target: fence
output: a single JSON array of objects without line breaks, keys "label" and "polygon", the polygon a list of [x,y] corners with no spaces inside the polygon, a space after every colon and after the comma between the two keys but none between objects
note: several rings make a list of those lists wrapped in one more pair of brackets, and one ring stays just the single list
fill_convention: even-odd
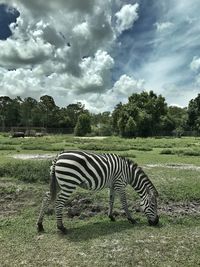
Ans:
[{"label": "fence", "polygon": [[74,130],[73,128],[53,128],[35,127],[0,127],[0,132],[10,133],[19,132],[23,132],[27,135],[35,135],[30,133],[34,133],[51,134],[71,134],[75,131]]},{"label": "fence", "polygon": [[[41,133],[45,135],[46,134],[73,134],[74,132],[74,128],[53,128],[35,127],[0,127],[0,132],[10,133],[19,132],[23,132],[28,136],[33,136],[35,135],[30,133]],[[181,136],[189,137],[191,136],[198,137],[200,136],[200,132],[194,131],[184,131],[180,134],[175,133],[177,132],[163,131],[159,131],[161,132],[158,132],[153,136],[158,137],[165,137],[163,136],[172,137],[183,137]]]}]

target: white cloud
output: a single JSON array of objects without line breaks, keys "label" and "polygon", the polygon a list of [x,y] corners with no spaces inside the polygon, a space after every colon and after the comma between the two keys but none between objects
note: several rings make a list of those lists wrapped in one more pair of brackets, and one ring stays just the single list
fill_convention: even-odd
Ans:
[{"label": "white cloud", "polygon": [[85,39],[88,39],[89,38],[91,33],[90,32],[88,22],[83,22],[83,23],[76,25],[75,26],[73,29],[74,34],[81,37]]},{"label": "white cloud", "polygon": [[181,87],[183,88],[181,88],[175,84],[167,84],[164,89],[164,91],[162,94],[165,98],[168,104],[182,107],[186,107],[191,99],[195,98],[197,96],[198,92],[198,88],[192,87],[194,88]]},{"label": "white cloud", "polygon": [[159,23],[160,22],[155,23],[156,28],[159,33],[160,31],[160,33],[170,29],[175,25],[173,23],[168,21],[169,22],[165,22]]},{"label": "white cloud", "polygon": [[124,74],[125,75],[122,75],[118,81],[116,81],[113,87],[113,91],[118,94],[122,94],[122,95],[127,97],[131,95],[132,93],[141,92],[144,88],[144,80],[137,80],[128,76]]},{"label": "white cloud", "polygon": [[140,92],[144,90],[144,80],[137,80],[134,78],[126,75],[122,75],[115,83],[111,88],[102,93],[100,92],[92,93],[94,94],[87,93],[83,95],[78,95],[76,99],[76,101],[80,101],[85,104],[86,108],[87,108],[92,112],[96,113],[97,112],[102,112],[108,110],[113,110],[116,105],[120,102],[126,103],[128,99],[128,98],[131,94]]},{"label": "white cloud", "polygon": [[190,64],[191,71],[192,70],[196,72],[200,70],[200,58],[199,58],[196,56],[195,56]]},{"label": "white cloud", "polygon": [[190,68],[195,74],[195,79],[194,77],[195,81],[195,85],[197,86],[198,89],[200,85],[200,58],[196,56],[194,56],[192,62],[190,64]]},{"label": "white cloud", "polygon": [[6,46],[4,41],[0,41],[0,57],[1,61],[0,64],[2,67],[14,69],[19,67],[23,65],[26,67],[31,67],[32,65],[41,63],[50,57],[53,51],[53,50],[52,46],[48,43],[44,43],[43,39],[38,38],[34,39],[30,39],[26,41],[22,40],[21,41],[10,39],[9,38],[6,42]]},{"label": "white cloud", "polygon": [[97,91],[98,90],[100,92],[105,90],[106,86],[110,85],[109,84],[110,78],[110,70],[113,66],[114,65],[114,61],[112,57],[106,52],[104,51],[98,50],[95,55],[93,59],[91,57],[83,59],[80,65],[83,74],[83,78],[80,82],[78,88],[79,92]]},{"label": "white cloud", "polygon": [[122,7],[115,15],[117,19],[116,22],[116,27],[118,32],[121,33],[125,30],[126,30],[130,29],[133,25],[134,23],[138,18],[139,17],[137,12],[138,12],[139,5],[140,4],[136,3],[133,5],[129,4],[122,6]]},{"label": "white cloud", "polygon": [[25,70],[21,68],[16,69],[18,70],[6,71],[3,72],[3,76],[0,82],[0,87],[2,88],[1,93],[1,95],[7,95],[12,97],[19,96],[25,97],[26,96],[38,97],[38,94],[40,94],[44,93],[44,87],[42,86],[43,80],[41,79],[37,79],[37,74],[33,71],[29,70]]}]

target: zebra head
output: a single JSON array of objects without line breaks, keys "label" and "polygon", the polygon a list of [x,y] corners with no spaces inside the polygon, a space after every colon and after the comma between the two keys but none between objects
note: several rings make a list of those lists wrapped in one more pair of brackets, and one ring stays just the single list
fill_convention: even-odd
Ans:
[{"label": "zebra head", "polygon": [[158,194],[156,190],[150,189],[147,186],[146,190],[146,194],[143,197],[140,205],[141,209],[145,214],[147,217],[149,224],[149,225],[154,226],[158,224],[159,222],[159,217],[157,213],[157,200]]}]

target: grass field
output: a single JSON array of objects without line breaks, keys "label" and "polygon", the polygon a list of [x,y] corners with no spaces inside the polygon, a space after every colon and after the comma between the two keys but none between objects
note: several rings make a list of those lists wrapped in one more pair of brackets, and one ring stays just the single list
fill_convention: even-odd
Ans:
[{"label": "grass field", "polygon": [[[200,138],[169,138],[123,139],[116,137],[111,137],[103,139],[81,138],[74,138],[73,136],[61,135],[36,138],[14,139],[1,135],[0,142],[0,266],[65,266],[69,267],[82,266],[88,267],[124,266],[186,266],[191,267],[200,266],[200,162],[199,158],[200,152]],[[59,152],[68,149],[81,149],[95,151],[99,153],[108,152],[113,152],[123,156],[128,157],[137,162],[147,173],[159,192],[159,205],[160,223],[159,227],[149,227],[144,215],[136,211],[139,204],[139,198],[133,190],[127,187],[127,193],[130,210],[138,221],[137,225],[130,225],[124,215],[118,198],[115,204],[117,222],[110,222],[106,215],[108,206],[108,194],[107,190],[93,193],[79,189],[70,199],[64,213],[64,223],[70,233],[64,236],[57,232],[55,217],[51,208],[44,222],[46,232],[42,235],[37,234],[35,224],[43,194],[48,188],[49,167],[52,158]],[[75,208],[77,214],[71,214]]]}]

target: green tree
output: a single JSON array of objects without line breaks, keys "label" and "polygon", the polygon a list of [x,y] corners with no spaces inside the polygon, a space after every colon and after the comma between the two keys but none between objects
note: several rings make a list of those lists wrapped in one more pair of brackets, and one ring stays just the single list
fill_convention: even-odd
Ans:
[{"label": "green tree", "polygon": [[53,98],[54,97],[52,97],[48,95],[43,95],[45,96],[40,97],[39,106],[40,104],[40,109],[42,113],[41,115],[42,115],[43,126],[46,127],[58,127],[58,121],[59,107],[57,107]]},{"label": "green tree", "polygon": [[20,106],[21,121],[21,125],[26,127],[33,126],[33,116],[32,118],[33,113],[33,109],[36,108],[37,104],[38,104],[36,100],[34,98],[28,97],[22,101],[22,102]]},{"label": "green tree", "polygon": [[89,115],[85,114],[81,114],[78,118],[78,119],[77,123],[75,127],[74,134],[77,136],[84,136],[89,133],[91,133],[91,120]]},{"label": "green tree", "polygon": [[117,104],[112,113],[111,123],[112,125],[114,135],[115,134],[120,134],[120,130],[119,125],[121,125],[121,123],[119,123],[119,122],[121,115],[122,112],[124,108],[123,104],[120,102],[121,103]]},{"label": "green tree", "polygon": [[126,130],[125,130],[127,122],[128,122],[129,116],[127,112],[126,111],[122,111],[120,114],[120,117],[118,121],[118,125],[119,133],[122,137],[126,137]]},{"label": "green tree", "polygon": [[84,105],[80,102],[78,102],[74,104],[69,104],[67,107],[67,114],[71,121],[71,122],[73,129],[76,125],[78,120],[78,117],[82,114],[88,114],[90,113],[86,110],[85,109]]},{"label": "green tree", "polygon": [[174,129],[175,131],[176,125],[174,118],[168,114],[169,115],[163,116],[161,117],[160,126],[160,131],[164,133],[163,134],[167,133],[166,134],[170,133],[171,134]]},{"label": "green tree", "polygon": [[7,96],[1,96],[0,99],[0,117],[2,130],[4,131],[4,130],[6,126],[7,112],[9,104],[13,101]]},{"label": "green tree", "polygon": [[126,137],[126,131],[125,129],[130,116],[135,123],[134,129],[135,127],[134,132],[136,132],[141,136],[151,136],[157,134],[160,129],[160,126],[162,118],[167,112],[167,105],[165,102],[165,98],[160,95],[158,96],[152,91],[149,92],[135,93],[131,95],[128,99],[128,103],[122,104],[117,105],[112,114],[113,127],[116,133]]},{"label": "green tree", "polygon": [[58,120],[59,127],[64,128],[65,128],[69,129],[69,133],[70,132],[73,126],[72,127],[72,122],[69,116],[66,108],[61,108],[59,112],[59,122]]},{"label": "green tree", "polygon": [[[159,129],[161,118],[161,117],[167,113],[167,105],[165,101],[165,98],[160,95],[158,96],[152,91],[148,92],[144,92],[140,93],[141,94],[136,93],[129,97],[129,100],[128,105],[132,104],[133,107],[134,105],[134,110],[137,106],[139,118],[138,116],[139,123],[138,128],[140,124],[140,127],[145,128],[145,132],[144,134],[144,129],[140,129],[140,132],[143,132],[143,134],[148,135],[155,135]],[[147,128],[147,124],[145,127],[145,123],[149,124],[148,125],[148,130]]]},{"label": "green tree", "polygon": [[188,127],[186,125],[186,123],[188,119],[187,108],[183,108],[175,106],[170,106],[168,107],[167,116],[168,116],[174,121],[175,127],[176,128],[180,127],[184,128]]},{"label": "green tree", "polygon": [[198,94],[198,96],[194,99],[190,100],[188,107],[188,116],[187,125],[189,126],[190,130],[195,130],[199,132],[200,132],[199,121],[200,123],[200,94]]},{"label": "green tree", "polygon": [[140,111],[139,115],[139,119],[137,123],[138,127],[138,132],[139,136],[146,137],[151,136],[153,135],[152,128],[152,124],[153,118],[152,120],[152,115],[147,113],[146,111]]},{"label": "green tree", "polygon": [[4,132],[5,128],[5,127],[18,126],[18,125],[20,121],[20,98],[18,98],[12,99],[7,96],[1,96],[0,99],[0,119],[1,127]]},{"label": "green tree", "polygon": [[136,122],[132,119],[134,118],[130,117],[129,118],[126,124],[125,129],[125,136],[130,138],[132,137],[136,137]]}]

